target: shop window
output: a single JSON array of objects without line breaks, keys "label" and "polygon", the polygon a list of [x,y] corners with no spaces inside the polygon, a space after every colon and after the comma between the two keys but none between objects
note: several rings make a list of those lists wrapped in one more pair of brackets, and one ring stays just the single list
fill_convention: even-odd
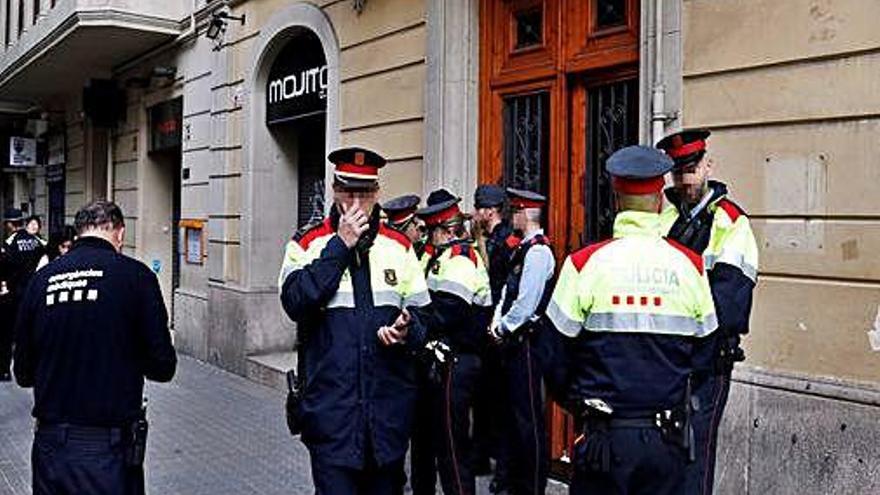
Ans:
[{"label": "shop window", "polygon": [[594,0],[595,22],[597,29],[605,29],[625,25],[626,23],[626,0]]},{"label": "shop window", "polygon": [[503,136],[504,142],[504,183],[508,186],[532,191],[547,195],[548,186],[549,100],[549,92],[544,91],[534,93],[509,97],[504,100],[503,118],[504,126]]},{"label": "shop window", "polygon": [[614,217],[613,197],[610,178],[605,169],[606,159],[620,148],[638,143],[638,82],[634,79],[607,84],[589,89],[588,100],[587,170],[585,174],[586,204],[585,232],[586,242],[593,242],[611,237]]},{"label": "shop window", "polygon": [[541,7],[536,7],[514,13],[515,22],[516,42],[514,48],[517,50],[543,45],[543,12]]}]

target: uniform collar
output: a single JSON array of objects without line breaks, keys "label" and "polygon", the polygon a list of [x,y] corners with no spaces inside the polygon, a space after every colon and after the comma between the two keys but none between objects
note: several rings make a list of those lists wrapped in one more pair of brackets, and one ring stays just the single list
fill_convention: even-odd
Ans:
[{"label": "uniform collar", "polygon": [[510,235],[511,229],[507,220],[501,220],[492,230],[490,234],[491,237],[499,238],[503,240]]},{"label": "uniform collar", "polygon": [[116,253],[116,248],[108,241],[98,237],[92,236],[85,236],[77,239],[73,244],[72,249],[76,249],[80,247],[90,247],[110,250]]},{"label": "uniform collar", "polygon": [[653,213],[637,211],[622,211],[617,214],[614,223],[614,229],[613,237],[616,238],[636,236],[663,236],[665,233],[661,221],[661,217],[659,213]]}]

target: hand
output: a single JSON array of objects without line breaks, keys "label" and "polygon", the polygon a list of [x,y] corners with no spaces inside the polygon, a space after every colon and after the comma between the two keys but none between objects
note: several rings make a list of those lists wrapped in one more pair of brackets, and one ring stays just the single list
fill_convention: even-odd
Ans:
[{"label": "hand", "polygon": [[354,247],[362,234],[368,230],[369,226],[369,218],[360,207],[360,203],[357,198],[350,208],[341,203],[342,212],[337,233],[342,240],[349,249]]},{"label": "hand", "polygon": [[377,336],[383,345],[388,346],[405,343],[404,342],[409,331],[406,328],[398,329],[394,327],[384,326],[377,331]]},{"label": "hand", "polygon": [[504,333],[502,327],[499,322],[493,321],[490,325],[488,329],[488,334],[491,341],[495,344],[500,344],[504,337]]},{"label": "hand", "polygon": [[407,309],[404,308],[398,317],[394,322],[393,327],[398,330],[405,330],[409,324],[411,320],[411,316]]}]

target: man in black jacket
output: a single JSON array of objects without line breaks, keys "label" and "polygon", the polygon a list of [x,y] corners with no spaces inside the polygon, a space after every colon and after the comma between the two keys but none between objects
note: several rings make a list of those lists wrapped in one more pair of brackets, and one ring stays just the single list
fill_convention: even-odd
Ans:
[{"label": "man in black jacket", "polygon": [[176,357],[168,329],[168,317],[156,276],[143,264],[120,253],[125,233],[123,215],[119,207],[111,202],[96,201],[77,212],[75,224],[79,237],[68,254],[39,271],[33,278],[23,296],[20,315],[17,321],[14,372],[18,385],[34,388],[36,426],[33,453],[33,491],[35,495],[63,493],[114,494],[141,494],[144,490],[142,462],[146,439],[145,412],[142,407],[144,378],[161,382],[170,381],[175,373]]}]

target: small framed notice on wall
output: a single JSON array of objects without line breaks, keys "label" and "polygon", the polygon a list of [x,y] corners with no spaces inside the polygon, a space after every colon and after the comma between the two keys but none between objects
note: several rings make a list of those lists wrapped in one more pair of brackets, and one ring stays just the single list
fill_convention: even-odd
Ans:
[{"label": "small framed notice on wall", "polygon": [[203,264],[205,257],[205,234],[204,227],[205,221],[198,219],[184,219],[179,222],[179,225],[182,230],[183,257],[185,262],[189,264]]}]

